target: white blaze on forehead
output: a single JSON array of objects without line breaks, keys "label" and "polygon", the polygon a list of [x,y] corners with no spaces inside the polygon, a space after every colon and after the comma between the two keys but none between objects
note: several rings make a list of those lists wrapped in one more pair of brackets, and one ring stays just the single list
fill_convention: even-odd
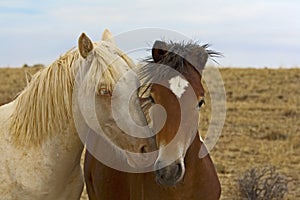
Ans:
[{"label": "white blaze on forehead", "polygon": [[182,94],[184,93],[186,89],[184,89],[188,86],[189,82],[182,78],[179,75],[174,77],[169,80],[170,88],[175,95],[179,98],[181,98]]}]

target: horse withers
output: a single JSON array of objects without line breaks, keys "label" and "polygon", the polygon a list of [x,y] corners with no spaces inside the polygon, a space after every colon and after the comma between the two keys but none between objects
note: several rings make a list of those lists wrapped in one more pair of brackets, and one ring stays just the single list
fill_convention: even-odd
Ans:
[{"label": "horse withers", "polygon": [[[144,111],[148,118],[148,122],[156,136],[156,141],[158,149],[158,157],[154,164],[154,172],[149,172],[138,174],[122,172],[108,167],[100,162],[94,160],[93,165],[85,165],[86,171],[89,171],[88,167],[93,167],[94,174],[88,174],[85,178],[94,180],[93,185],[87,180],[88,193],[91,200],[102,199],[111,200],[118,199],[123,200],[127,199],[136,200],[160,200],[158,199],[171,200],[176,199],[184,200],[188,199],[193,200],[199,199],[210,200],[219,199],[221,191],[220,183],[212,161],[198,132],[199,109],[204,103],[204,89],[201,82],[201,73],[209,57],[218,56],[219,53],[209,50],[207,45],[199,45],[195,43],[168,43],[161,41],[156,41],[153,46],[152,51],[152,59],[145,65],[140,68],[139,72],[141,81],[146,86],[140,90]],[[203,158],[197,157],[201,148]],[[91,160],[89,154],[85,160]],[[164,111],[160,110],[160,106],[164,107]]]},{"label": "horse withers", "polygon": [[[95,132],[95,120],[86,115],[87,106],[91,106],[84,99],[91,98],[87,94],[92,95],[94,103],[96,121],[99,127],[105,124],[114,130],[114,136],[106,131],[99,132],[107,142],[134,152],[143,152],[155,147],[155,141],[151,138],[147,139],[141,138],[134,140],[128,137],[121,129],[117,128],[117,124],[112,120],[110,100],[110,90],[124,73],[134,67],[133,62],[110,41],[105,35],[110,33],[105,30],[103,38],[109,40],[93,43],[83,32],[78,41],[78,48],[73,48],[55,61],[48,67],[43,69],[34,76],[31,81],[15,100],[0,107],[0,199],[11,200],[20,199],[29,200],[59,200],[80,199],[84,184],[80,162],[82,151],[84,146],[78,134],[78,129],[82,132]],[[140,105],[134,101],[130,101],[131,112],[135,113],[135,120],[146,124],[145,117],[141,110]],[[133,91],[135,86],[138,82],[137,78],[131,77],[130,84],[123,85],[122,89]],[[137,163],[130,156],[124,155],[128,163]],[[143,135],[151,135],[150,130],[144,129]],[[116,93],[114,99],[122,98],[122,94]],[[133,93],[137,99],[137,92]]]}]

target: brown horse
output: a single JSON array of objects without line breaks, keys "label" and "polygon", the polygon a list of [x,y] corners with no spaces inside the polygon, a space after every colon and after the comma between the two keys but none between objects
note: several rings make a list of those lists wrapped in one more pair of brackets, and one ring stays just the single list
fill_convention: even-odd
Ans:
[{"label": "brown horse", "polygon": [[[215,168],[198,132],[199,109],[204,102],[204,89],[201,82],[201,73],[205,65],[208,58],[219,55],[218,53],[207,49],[208,45],[201,46],[193,43],[167,43],[160,41],[156,41],[152,49],[152,60],[140,69],[140,76],[143,83],[148,86],[141,89],[141,95],[146,113],[151,126],[156,133],[156,140],[158,148],[158,157],[154,165],[155,172],[149,172],[138,174],[122,172],[108,167],[99,162],[87,152],[85,160],[85,177],[88,194],[91,200],[112,200],[116,199],[121,200],[136,199],[157,200],[161,199],[166,200],[173,199],[178,200],[193,199],[219,199],[221,191],[220,183]],[[164,111],[161,111],[160,107],[151,107],[158,104],[164,107]],[[199,158],[198,153],[201,148],[201,153],[205,157]],[[160,123],[165,120],[164,124]]]}]

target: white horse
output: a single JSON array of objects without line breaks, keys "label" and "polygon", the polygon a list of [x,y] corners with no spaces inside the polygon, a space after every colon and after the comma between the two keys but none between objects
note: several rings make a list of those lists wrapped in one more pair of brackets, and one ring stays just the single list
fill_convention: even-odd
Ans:
[{"label": "white horse", "polygon": [[[37,73],[28,85],[14,101],[0,107],[0,200],[75,200],[80,198],[83,187],[83,180],[80,160],[84,145],[79,138],[74,120],[74,112],[77,118],[88,128],[88,124],[78,111],[80,105],[76,105],[77,100],[74,101],[73,91],[77,81],[76,76],[80,70],[84,72],[83,83],[87,92],[95,93],[95,106],[98,119],[110,129],[103,132],[106,139],[114,145],[135,152],[143,152],[147,149],[155,148],[154,139],[133,138],[127,135],[118,127],[113,119],[111,105],[112,89],[122,74],[134,67],[133,62],[113,44],[111,33],[105,29],[101,42],[93,43],[83,32],[78,41],[78,48],[73,48],[48,67]],[[131,101],[129,106],[131,111],[140,124],[147,125],[138,101]],[[137,83],[137,78],[126,79],[123,89],[132,91],[132,85]],[[126,157],[128,163],[138,163],[132,157]],[[151,131],[143,128],[145,136],[151,136]],[[137,99],[137,93],[134,92],[132,98]],[[115,93],[116,98],[121,94]],[[115,114],[124,110],[120,109]]]}]

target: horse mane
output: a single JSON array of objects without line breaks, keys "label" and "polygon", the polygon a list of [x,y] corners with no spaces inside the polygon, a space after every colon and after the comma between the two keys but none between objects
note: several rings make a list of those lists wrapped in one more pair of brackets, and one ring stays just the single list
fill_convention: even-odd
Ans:
[{"label": "horse mane", "polygon": [[[151,56],[147,58],[142,62],[138,64],[138,75],[142,86],[139,89],[139,96],[142,100],[142,109],[145,114],[147,121],[151,126],[151,119],[149,113],[152,103],[151,99],[148,97],[152,96],[150,94],[152,83],[159,82],[165,79],[166,76],[169,76],[174,73],[173,69],[182,74],[184,74],[186,70],[184,62],[185,56],[188,53],[194,51],[199,51],[206,57],[216,62],[213,57],[223,56],[220,52],[214,51],[209,49],[210,45],[208,44],[200,45],[196,42],[191,41],[187,42],[180,42],[178,43],[171,41],[167,45],[167,52],[164,56],[162,60],[157,63],[156,64]],[[170,68],[163,66],[165,65],[169,66]]]},{"label": "horse mane", "polygon": [[[15,100],[15,109],[11,116],[11,120],[10,129],[13,141],[17,146],[28,145],[37,146],[41,145],[45,138],[61,133],[73,122],[72,103],[72,95],[75,82],[75,77],[78,71],[83,70],[87,70],[85,78],[87,89],[97,91],[99,88],[104,86],[111,90],[120,76],[117,70],[119,69],[118,62],[110,62],[111,57],[107,52],[95,45],[91,66],[87,69],[81,69],[85,67],[80,65],[84,59],[80,57],[78,50],[74,48],[63,55],[49,66],[36,73],[33,77],[31,81]],[[130,67],[134,66],[131,60],[117,48],[114,48],[117,53]],[[95,82],[100,71],[104,73],[99,83]],[[108,70],[103,70],[104,67]]]},{"label": "horse mane", "polygon": [[110,93],[112,93],[114,86],[125,71],[124,64],[131,69],[135,69],[135,65],[133,61],[129,57],[113,44],[105,41],[100,42],[95,44],[103,47],[101,48],[95,48],[93,54],[94,52],[94,58],[88,71],[83,73],[81,76],[85,77],[82,83],[85,88],[85,91],[91,91],[99,95],[100,89],[104,88]]},{"label": "horse mane", "polygon": [[[191,41],[185,42],[185,41],[176,43],[178,42],[169,41],[167,44],[167,52],[159,62],[155,63],[151,55],[142,62],[145,64],[140,64],[138,71],[139,80],[140,80],[142,86],[139,91],[139,95],[144,98],[148,96],[151,88],[151,83],[163,80],[166,75],[170,75],[170,73],[174,73],[170,68],[175,69],[178,72],[185,75],[186,69],[184,61],[189,53],[195,51],[200,52],[201,56],[201,60],[205,60],[204,65],[206,62],[207,57],[215,62],[214,58],[223,55],[219,52],[209,49],[210,45],[208,44],[201,45],[196,42]],[[167,65],[171,68],[163,67],[163,65]],[[203,70],[204,66],[201,67],[200,71]],[[162,67],[156,67],[160,64]]]},{"label": "horse mane", "polygon": [[72,103],[72,90],[74,82],[73,81],[71,65],[75,59],[78,59],[79,55],[77,51],[71,50],[47,67],[38,72],[33,76],[31,81],[15,100],[16,107],[11,117],[11,124],[10,128],[13,138],[13,142],[17,145],[23,145],[30,144],[37,145],[41,144],[45,137],[54,134],[55,131],[64,130],[66,119],[72,119],[72,111],[71,107]]}]

